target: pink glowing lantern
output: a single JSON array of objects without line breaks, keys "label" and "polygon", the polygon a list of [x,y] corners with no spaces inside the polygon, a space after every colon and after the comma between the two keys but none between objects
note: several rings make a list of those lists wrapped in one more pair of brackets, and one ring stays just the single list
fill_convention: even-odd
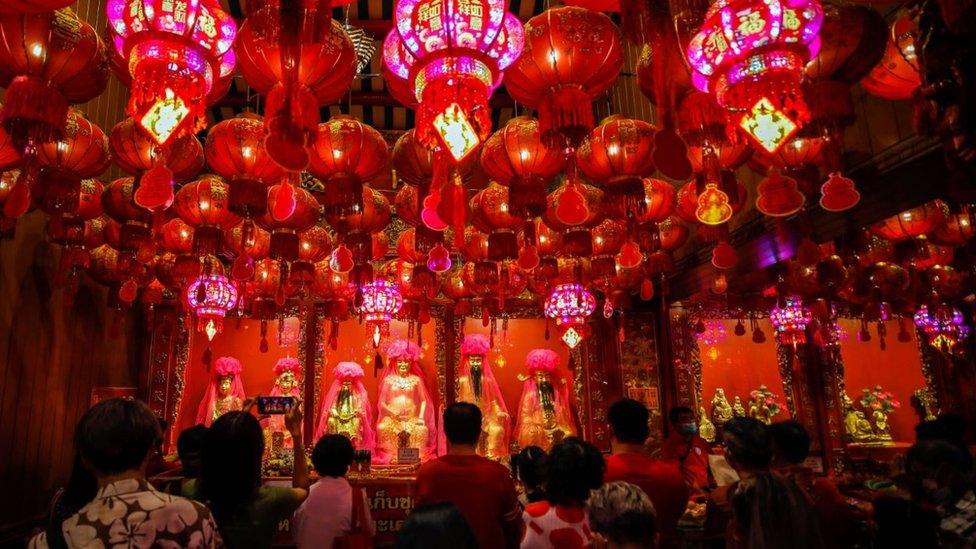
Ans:
[{"label": "pink glowing lantern", "polygon": [[787,296],[783,301],[783,306],[776,305],[770,312],[770,320],[776,332],[777,338],[781,345],[790,345],[795,346],[806,343],[806,329],[812,320],[811,311],[802,305],[802,300],[797,296]]},{"label": "pink glowing lantern", "polygon": [[396,5],[394,17],[397,26],[385,38],[383,56],[385,65],[395,76],[408,80],[418,103],[417,136],[422,143],[432,149],[440,148],[450,153],[451,158],[458,163],[470,154],[492,130],[488,98],[501,81],[502,71],[520,57],[524,41],[524,28],[515,16],[506,12],[504,0],[400,0]]},{"label": "pink glowing lantern", "polygon": [[951,352],[956,344],[968,337],[970,329],[965,323],[964,317],[960,310],[945,304],[931,309],[925,305],[921,305],[914,316],[914,324],[925,334],[930,345],[946,353]]},{"label": "pink glowing lantern", "polygon": [[823,10],[819,0],[719,0],[710,7],[700,30],[692,39],[686,50],[686,56],[692,68],[692,81],[699,90],[713,93],[720,105],[737,114],[737,125],[767,151],[774,152],[794,134],[809,117],[809,112],[803,100],[800,84],[806,63],[819,52],[819,32],[823,19]]},{"label": "pink glowing lantern", "polygon": [[389,322],[400,310],[403,305],[403,297],[396,285],[381,279],[363,285],[361,289],[362,298],[361,313],[363,318],[371,332],[374,348],[378,348],[382,337],[389,334]]},{"label": "pink glowing lantern", "polygon": [[235,58],[231,47],[238,31],[233,17],[222,10],[217,0],[109,0],[106,7],[110,35],[117,57],[113,63],[122,81],[132,88],[126,112],[161,146],[172,138],[194,133],[205,126],[205,107],[224,94],[235,65]]},{"label": "pink glowing lantern", "polygon": [[556,286],[549,295],[544,305],[545,317],[554,319],[562,332],[561,340],[572,349],[576,347],[586,335],[587,329],[586,322],[596,309],[596,301],[592,294],[579,283],[567,283]]},{"label": "pink glowing lantern", "polygon": [[222,331],[224,318],[227,312],[234,308],[238,301],[238,291],[236,285],[222,274],[199,275],[185,290],[185,300],[197,318],[197,330],[205,332],[211,341],[216,334]]}]

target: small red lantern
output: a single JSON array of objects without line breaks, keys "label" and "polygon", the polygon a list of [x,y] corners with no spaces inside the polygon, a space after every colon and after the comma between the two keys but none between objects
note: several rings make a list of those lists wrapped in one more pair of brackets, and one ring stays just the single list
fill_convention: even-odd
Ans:
[{"label": "small red lantern", "polygon": [[114,162],[127,174],[135,176],[145,173],[157,165],[163,164],[171,171],[173,180],[178,183],[186,181],[195,176],[203,166],[204,162],[203,148],[194,135],[186,135],[174,139],[165,147],[161,147],[143,131],[132,118],[127,118],[114,126],[110,133],[109,140]]},{"label": "small red lantern", "polygon": [[59,139],[42,144],[35,148],[37,165],[40,169],[36,188],[41,207],[49,214],[72,213],[78,208],[81,180],[98,176],[109,166],[110,160],[107,137],[99,127],[82,116],[78,111],[70,110],[64,128],[63,134]]},{"label": "small red lantern", "polygon": [[152,213],[136,204],[134,200],[134,177],[125,177],[114,180],[106,187],[102,195],[102,205],[106,214],[111,218],[121,224],[120,244],[122,249],[126,251],[134,251],[149,240],[150,226],[153,220]]},{"label": "small red lantern", "polygon": [[309,170],[311,174],[323,181],[324,189],[317,197],[324,206],[327,213],[339,215],[353,214],[363,209],[363,183],[379,176],[388,168],[390,159],[387,145],[381,134],[373,128],[349,116],[341,115],[319,125]]},{"label": "small red lantern", "polygon": [[676,115],[677,130],[688,145],[688,156],[696,173],[704,172],[707,163],[714,160],[715,169],[736,169],[750,157],[752,149],[747,140],[741,138],[739,134],[728,127],[728,113],[716,103],[715,99],[709,94],[696,91],[691,91],[681,99]]},{"label": "small red lantern", "polygon": [[625,224],[621,221],[606,219],[592,229],[592,247],[591,266],[594,276],[608,276],[614,272],[616,265],[615,256],[627,242],[627,229]]},{"label": "small red lantern", "polygon": [[591,103],[613,85],[623,64],[622,38],[619,31],[606,15],[577,7],[555,7],[532,18],[525,25],[526,46],[523,55],[506,73],[505,83],[507,91],[519,102],[538,110],[539,129],[545,139],[554,145],[578,144],[594,126]]},{"label": "small red lantern", "polygon": [[893,242],[911,239],[930,233],[941,226],[945,221],[949,214],[948,206],[942,200],[934,200],[887,218],[870,226],[869,231],[882,238]]},{"label": "small red lantern", "polygon": [[294,208],[291,214],[284,219],[278,221],[271,212],[275,211],[277,201],[282,199],[281,187],[290,183],[281,183],[273,186],[269,189],[268,212],[256,221],[265,229],[271,232],[270,253],[272,258],[293,261],[298,258],[299,239],[298,234],[311,228],[318,220],[320,215],[319,206],[312,194],[300,187],[293,187]]},{"label": "small red lantern", "polygon": [[481,165],[489,177],[510,188],[508,204],[510,210],[516,217],[529,218],[540,216],[545,209],[546,203],[545,195],[547,184],[562,170],[564,159],[562,151],[550,148],[542,141],[538,123],[535,119],[523,116],[513,118],[502,128],[493,134],[485,143],[481,152]]},{"label": "small red lantern", "polygon": [[895,21],[887,38],[887,45],[880,62],[861,81],[862,87],[870,94],[888,100],[903,100],[912,98],[921,84],[921,78],[916,48],[918,33],[918,22],[910,15],[906,13]]},{"label": "small red lantern", "polygon": [[256,261],[267,257],[270,251],[270,233],[250,222],[244,221],[224,232],[224,243],[237,257],[246,256]]},{"label": "small red lantern", "polygon": [[235,284],[221,274],[202,275],[188,285],[185,291],[185,299],[197,318],[197,331],[205,332],[211,341],[223,329],[223,320],[227,312],[236,306],[238,299],[238,292]]},{"label": "small red lantern", "polygon": [[208,132],[205,145],[207,161],[210,169],[227,180],[230,186],[229,208],[238,215],[246,217],[258,217],[266,213],[269,187],[281,181],[285,174],[284,170],[272,160],[264,144],[265,134],[263,121],[253,115],[243,115],[216,123]]},{"label": "small red lantern", "polygon": [[612,115],[589,134],[577,151],[577,162],[580,169],[587,177],[601,184],[606,194],[607,202],[618,215],[630,212],[644,212],[646,208],[644,189],[641,177],[653,171],[654,127],[647,122]]},{"label": "small red lantern", "polygon": [[173,207],[177,215],[188,224],[194,227],[194,251],[199,255],[216,253],[224,230],[229,229],[240,222],[240,217],[233,213],[229,206],[229,185],[217,176],[208,176],[183,186],[177,193]]},{"label": "small red lantern", "polygon": [[480,230],[488,233],[488,259],[494,261],[516,258],[518,251],[517,232],[524,222],[523,218],[513,215],[509,204],[510,188],[492,182],[484,189],[475,194],[470,201],[470,206],[473,213],[472,223]]},{"label": "small red lantern", "polygon": [[770,320],[776,332],[777,339],[781,345],[790,345],[795,346],[806,343],[806,329],[812,320],[812,314],[803,304],[798,296],[788,296],[783,300],[783,304],[773,307],[770,312]]},{"label": "small red lantern", "polygon": [[575,283],[557,285],[547,299],[544,308],[547,318],[555,319],[557,324],[562,331],[561,339],[570,349],[574,349],[588,333],[586,322],[595,310],[596,306],[595,298],[581,284]]}]

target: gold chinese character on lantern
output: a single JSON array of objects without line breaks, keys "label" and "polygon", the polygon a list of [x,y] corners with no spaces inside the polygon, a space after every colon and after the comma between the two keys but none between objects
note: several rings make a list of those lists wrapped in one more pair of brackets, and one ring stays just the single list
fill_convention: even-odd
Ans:
[{"label": "gold chinese character on lantern", "polygon": [[792,30],[796,30],[800,28],[800,20],[795,10],[789,9],[785,9],[783,15],[783,25],[785,29]]},{"label": "gold chinese character on lantern", "polygon": [[751,11],[744,15],[739,15],[739,24],[736,31],[740,36],[750,36],[761,32],[765,29],[766,21],[762,18],[762,14],[757,11]]}]

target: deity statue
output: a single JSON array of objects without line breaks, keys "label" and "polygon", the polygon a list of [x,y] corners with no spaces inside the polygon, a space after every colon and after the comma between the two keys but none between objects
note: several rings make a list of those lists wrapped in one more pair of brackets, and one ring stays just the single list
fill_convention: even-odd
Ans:
[{"label": "deity statue", "polygon": [[364,372],[361,366],[354,362],[340,362],[334,369],[335,379],[331,385],[322,403],[315,433],[315,440],[326,434],[342,434],[349,438],[357,450],[375,451],[376,435],[373,424],[373,416],[366,389],[363,383]]},{"label": "deity statue", "polygon": [[456,381],[457,393],[457,400],[461,402],[469,402],[479,407],[482,412],[482,436],[478,448],[479,453],[497,461],[509,455],[510,428],[510,417],[499,386],[494,376],[490,365],[486,359],[490,346],[488,338],[480,334],[465,335],[461,348],[461,358],[459,375]]},{"label": "deity statue", "polygon": [[700,418],[699,425],[699,435],[708,442],[714,442],[716,438],[716,427],[705,412],[704,407],[699,407],[699,414]]},{"label": "deity statue", "polygon": [[376,457],[375,463],[385,464],[395,460],[398,448],[419,448],[421,462],[436,455],[437,436],[434,404],[426,388],[422,371],[419,365],[420,348],[412,342],[405,340],[397,340],[390,344],[387,351],[388,363],[381,375],[379,385]]},{"label": "deity statue", "polygon": [[[273,388],[270,393],[271,396],[289,396],[296,399],[296,403],[301,400],[302,393],[300,385],[301,363],[294,357],[282,357],[276,363],[273,370],[276,376]],[[282,439],[282,447],[291,448],[293,443],[290,434],[284,424],[284,415],[276,414],[270,416],[265,423],[266,438],[270,443],[274,433],[281,433]],[[274,444],[268,443],[267,448],[274,448]]]},{"label": "deity statue", "polygon": [[732,408],[734,417],[742,417],[746,416],[746,412],[739,396],[734,396],[734,402]]},{"label": "deity statue", "polygon": [[868,442],[874,439],[874,433],[869,421],[865,417],[863,412],[854,408],[854,403],[845,391],[842,395],[842,405],[844,413],[844,422],[846,437],[850,442]]},{"label": "deity statue", "polygon": [[733,417],[733,410],[724,392],[724,388],[717,388],[711,402],[712,420],[715,425],[722,426]]},{"label": "deity statue", "polygon": [[932,391],[927,388],[920,388],[913,391],[911,402],[919,418],[919,421],[932,421],[938,418],[934,411],[937,404]]},{"label": "deity statue", "polygon": [[523,378],[523,388],[516,427],[516,440],[522,448],[532,445],[538,446],[548,451],[554,444],[569,436],[574,436],[576,432],[570,409],[569,391],[566,380],[557,372],[559,357],[554,351],[546,349],[536,349],[527,354],[526,365],[529,376]]},{"label": "deity statue", "polygon": [[775,397],[765,385],[761,385],[755,390],[750,392],[748,416],[756,419],[768,425],[772,422],[772,418],[779,413],[780,408],[775,401]]},{"label": "deity statue", "polygon": [[240,375],[243,369],[240,361],[233,357],[220,357],[215,362],[212,378],[204,397],[199,406],[196,419],[197,423],[208,427],[218,418],[227,412],[242,410],[245,394]]}]

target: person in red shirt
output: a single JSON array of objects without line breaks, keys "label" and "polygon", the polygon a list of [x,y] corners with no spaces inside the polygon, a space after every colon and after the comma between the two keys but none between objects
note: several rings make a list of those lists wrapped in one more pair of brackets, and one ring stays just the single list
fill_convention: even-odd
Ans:
[{"label": "person in red shirt", "polygon": [[479,408],[471,403],[460,402],[451,405],[444,411],[443,426],[447,441],[447,454],[425,464],[418,470],[416,506],[447,502],[455,505],[470,525],[481,547],[486,549],[518,547],[522,529],[521,512],[518,504],[515,486],[508,469],[497,463],[476,454],[476,449],[481,433],[482,414]]},{"label": "person in red shirt", "polygon": [[622,399],[612,404],[607,411],[611,430],[611,455],[606,457],[605,482],[623,481],[638,486],[648,495],[655,508],[661,548],[678,547],[677,524],[687,505],[689,492],[678,464],[672,461],[664,461],[651,458],[647,453],[644,444],[649,436],[649,410],[640,402],[630,399]]},{"label": "person in red shirt", "polygon": [[680,469],[687,485],[694,492],[706,491],[709,487],[708,463],[709,445],[698,433],[696,417],[691,409],[683,406],[672,408],[669,413],[670,433],[661,446],[661,454],[664,459],[674,460],[678,461]]}]

